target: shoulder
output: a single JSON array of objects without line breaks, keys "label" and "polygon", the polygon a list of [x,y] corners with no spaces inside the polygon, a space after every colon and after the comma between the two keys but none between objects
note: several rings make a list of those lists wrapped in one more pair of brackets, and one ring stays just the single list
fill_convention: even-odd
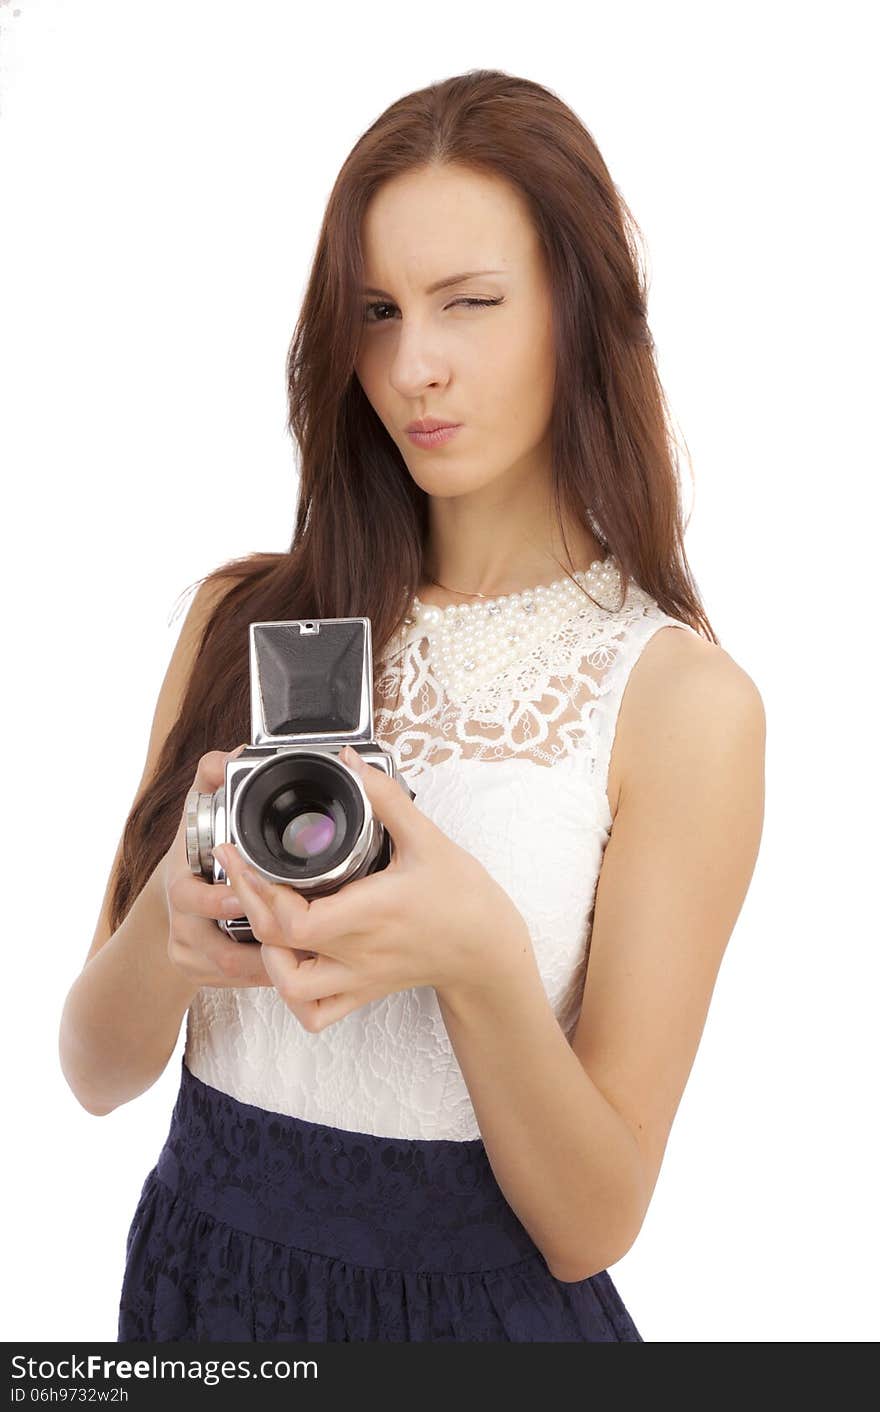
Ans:
[{"label": "shoulder", "polygon": [[633,673],[633,695],[643,698],[643,704],[653,708],[658,707],[671,689],[683,702],[697,690],[717,694],[721,702],[728,699],[734,707],[737,702],[758,704],[761,699],[757,686],[745,669],[723,648],[684,626],[665,622],[653,634],[642,650],[638,667]]},{"label": "shoulder", "polygon": [[624,790],[633,790],[681,770],[699,771],[723,755],[729,765],[735,755],[741,764],[763,760],[766,726],[763,700],[755,681],[725,649],[690,630],[667,624],[655,631],[643,648],[633,668],[621,703],[615,766],[615,809]]}]

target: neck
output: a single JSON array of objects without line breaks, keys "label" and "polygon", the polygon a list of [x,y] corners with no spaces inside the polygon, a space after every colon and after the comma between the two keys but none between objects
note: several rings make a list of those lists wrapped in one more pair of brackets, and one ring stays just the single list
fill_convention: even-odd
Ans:
[{"label": "neck", "polygon": [[549,470],[529,459],[509,471],[500,481],[489,483],[466,494],[429,497],[429,517],[422,564],[422,581],[417,592],[422,601],[436,601],[441,595],[449,602],[479,601],[479,596],[495,597],[551,583],[606,557],[591,527],[559,515],[550,487]]},{"label": "neck", "polygon": [[577,538],[578,551],[567,556],[560,545],[540,551],[530,546],[525,552],[513,553],[507,559],[495,552],[476,563],[470,562],[458,554],[440,563],[440,571],[435,571],[430,550],[426,556],[422,580],[417,592],[422,602],[464,602],[505,595],[540,586],[547,586],[580,570],[587,570],[595,560],[604,560],[606,553],[594,535],[582,535]]}]

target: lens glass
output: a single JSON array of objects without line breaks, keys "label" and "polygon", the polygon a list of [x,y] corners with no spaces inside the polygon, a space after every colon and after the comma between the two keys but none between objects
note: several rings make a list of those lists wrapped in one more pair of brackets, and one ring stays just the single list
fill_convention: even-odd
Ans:
[{"label": "lens glass", "polygon": [[331,815],[323,810],[294,804],[292,812],[287,800],[287,792],[274,801],[272,808],[277,817],[273,822],[285,853],[299,860],[316,858],[332,846],[336,836],[336,825]]},{"label": "lens glass", "polygon": [[264,870],[290,880],[319,878],[347,864],[365,823],[364,803],[350,772],[345,770],[333,756],[304,750],[281,751],[258,766],[240,783],[234,802],[237,830],[245,851]]}]

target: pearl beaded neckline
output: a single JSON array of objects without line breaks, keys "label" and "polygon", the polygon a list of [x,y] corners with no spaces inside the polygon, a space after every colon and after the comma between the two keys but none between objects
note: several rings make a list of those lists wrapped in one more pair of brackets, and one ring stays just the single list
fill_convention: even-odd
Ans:
[{"label": "pearl beaded neckline", "polygon": [[609,554],[604,561],[595,559],[588,570],[577,570],[573,576],[578,587],[568,578],[473,603],[451,604],[445,607],[424,603],[414,595],[412,613],[404,619],[405,636],[426,635],[432,642],[432,662],[438,676],[452,695],[462,695],[497,674],[545,641],[562,623],[584,608],[594,606],[580,589],[584,588],[605,608],[620,608],[620,572],[613,555]]}]

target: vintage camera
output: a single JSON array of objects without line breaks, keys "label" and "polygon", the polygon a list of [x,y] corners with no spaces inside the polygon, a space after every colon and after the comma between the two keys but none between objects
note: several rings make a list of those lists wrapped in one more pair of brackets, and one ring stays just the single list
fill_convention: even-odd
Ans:
[{"label": "vintage camera", "polygon": [[[390,835],[373,813],[360,779],[338,756],[347,743],[369,764],[387,772],[413,800],[415,796],[397,772],[392,755],[373,739],[373,688],[371,623],[366,616],[251,623],[249,629],[251,744],[226,763],[225,784],[211,794],[192,789],[186,801],[186,846],[190,869],[210,881],[227,882],[225,871],[213,854],[213,846],[231,841],[249,865],[270,881],[289,884],[310,899],[337,891],[345,883],[388,866],[393,848]],[[254,941],[247,917],[217,921],[233,940]]]}]

